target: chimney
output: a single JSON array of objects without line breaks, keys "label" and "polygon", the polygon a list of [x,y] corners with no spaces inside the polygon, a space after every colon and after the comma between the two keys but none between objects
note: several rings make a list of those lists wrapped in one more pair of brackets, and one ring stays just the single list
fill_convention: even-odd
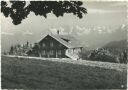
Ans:
[{"label": "chimney", "polygon": [[57,34],[59,35],[59,30],[57,30]]}]

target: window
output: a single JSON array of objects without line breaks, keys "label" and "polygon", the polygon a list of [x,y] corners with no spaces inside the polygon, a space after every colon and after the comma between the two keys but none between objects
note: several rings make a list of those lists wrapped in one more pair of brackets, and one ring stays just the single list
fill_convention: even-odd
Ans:
[{"label": "window", "polygon": [[58,55],[61,55],[61,50],[58,50]]},{"label": "window", "polygon": [[45,47],[45,43],[42,43],[42,47]]},{"label": "window", "polygon": [[50,55],[53,55],[54,53],[54,51],[52,50],[50,50]]},{"label": "window", "polygon": [[53,47],[53,42],[52,43],[51,41],[50,46]]},{"label": "window", "polygon": [[45,55],[45,50],[43,50],[42,53],[42,55]]}]

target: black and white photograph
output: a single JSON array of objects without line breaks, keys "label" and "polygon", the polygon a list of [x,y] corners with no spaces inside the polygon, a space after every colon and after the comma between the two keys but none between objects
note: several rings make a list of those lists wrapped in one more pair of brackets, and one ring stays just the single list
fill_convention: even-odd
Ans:
[{"label": "black and white photograph", "polygon": [[0,21],[1,27],[1,50],[1,89],[12,90],[33,90],[37,89],[42,90],[79,90],[96,89],[94,90],[103,89],[112,89],[127,90],[127,66],[128,58],[127,60],[128,52],[127,32],[128,30],[128,10],[127,1],[90,0],[81,1],[65,0],[50,1],[46,0],[44,1],[28,0],[30,1],[22,0],[2,0],[1,3],[1,11],[0,15],[1,23]]}]

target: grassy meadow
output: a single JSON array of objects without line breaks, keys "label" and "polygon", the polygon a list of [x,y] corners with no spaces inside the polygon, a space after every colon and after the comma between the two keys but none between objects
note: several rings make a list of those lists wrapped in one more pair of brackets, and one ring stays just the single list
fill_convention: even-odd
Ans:
[{"label": "grassy meadow", "polygon": [[126,88],[127,82],[127,73],[126,68],[124,69],[119,70],[113,69],[107,69],[99,67],[90,66],[75,64],[61,62],[57,62],[44,60],[37,60],[33,59],[29,60],[24,58],[20,58],[8,57],[2,56],[1,59],[1,77],[2,89],[34,89],[53,90],[76,90],[95,89],[119,89]]}]

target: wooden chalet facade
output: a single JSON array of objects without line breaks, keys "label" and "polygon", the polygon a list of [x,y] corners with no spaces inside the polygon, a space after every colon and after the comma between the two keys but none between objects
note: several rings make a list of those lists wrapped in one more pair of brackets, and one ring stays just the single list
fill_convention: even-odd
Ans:
[{"label": "wooden chalet facade", "polygon": [[59,34],[57,35],[49,34],[47,35],[37,43],[36,43],[32,49],[33,50],[31,50],[27,52],[28,56],[35,56],[39,57],[52,58],[67,58],[78,59],[79,57],[79,55],[80,51],[81,53],[82,47],[78,41],[73,37],[69,35],[59,35]]}]

